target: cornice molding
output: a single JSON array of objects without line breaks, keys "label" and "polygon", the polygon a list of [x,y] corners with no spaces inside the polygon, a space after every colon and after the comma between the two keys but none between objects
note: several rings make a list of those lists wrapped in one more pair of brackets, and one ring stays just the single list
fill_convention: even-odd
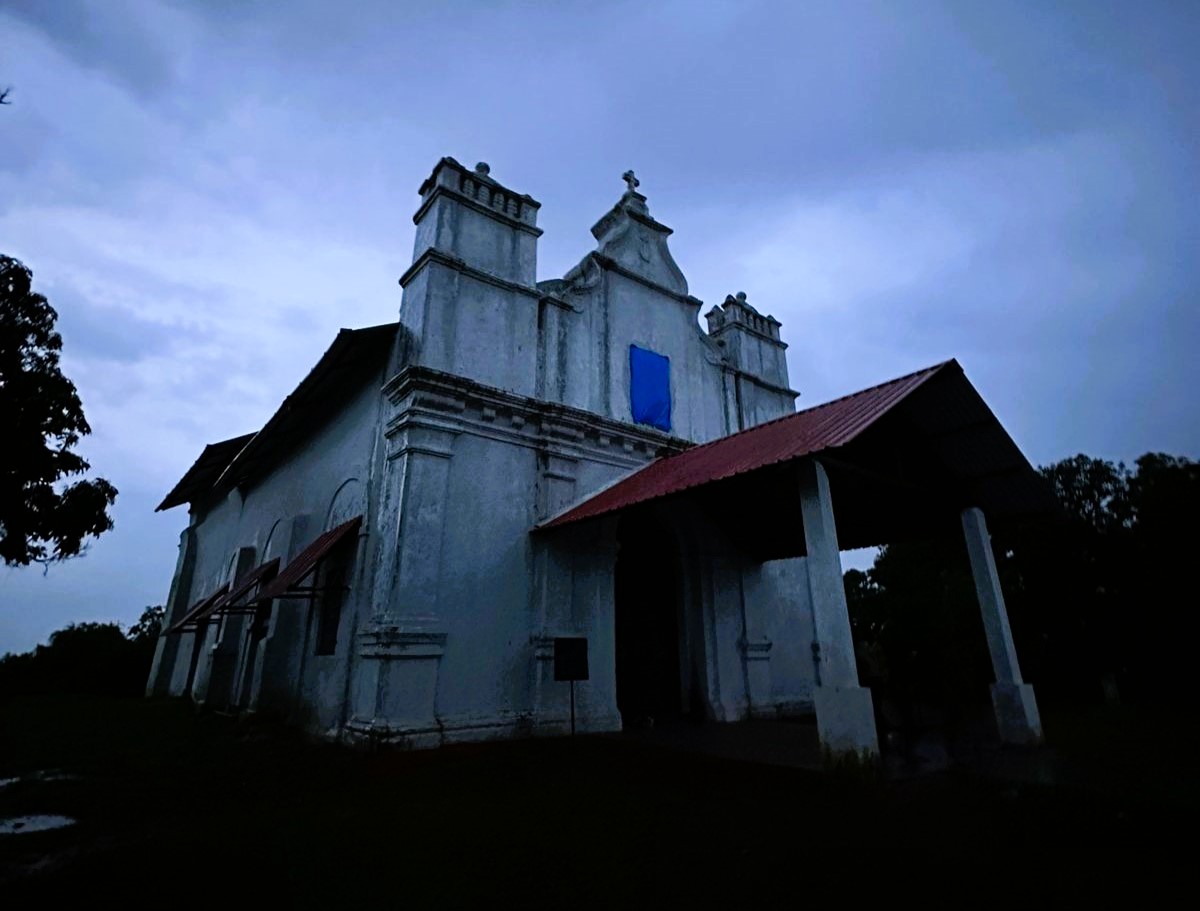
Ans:
[{"label": "cornice molding", "polygon": [[625,468],[637,467],[664,452],[679,452],[693,444],[649,428],[623,423],[581,409],[512,393],[427,367],[409,366],[387,383],[382,390],[396,411],[385,425],[385,435],[391,439],[414,427],[427,426],[433,420],[442,431],[452,427],[457,431],[548,452],[567,459],[584,459]]},{"label": "cornice molding", "polygon": [[794,399],[800,396],[801,392],[772,383],[742,369],[726,363],[722,368],[739,378],[744,379],[768,391],[788,396]]},{"label": "cornice molding", "polygon": [[603,269],[617,273],[659,293],[686,305],[700,309],[703,305],[702,301],[688,294],[681,294],[627,268],[608,256],[597,251],[593,251],[587,255],[594,259]]},{"label": "cornice molding", "polygon": [[413,216],[414,224],[419,223],[437,199],[446,196],[461,205],[500,222],[512,228],[529,234],[536,238],[544,233],[542,229],[519,220],[500,210],[486,206],[458,191],[444,185],[437,185],[429,193]]},{"label": "cornice molding", "polygon": [[709,332],[709,337],[718,340],[726,333],[735,330],[741,331],[769,343],[774,346],[786,350],[789,344],[760,331],[749,325],[730,321],[716,329]]},{"label": "cornice molding", "polygon": [[400,286],[405,289],[412,281],[420,270],[430,263],[436,263],[468,277],[501,289],[529,296],[568,310],[574,310],[568,302],[557,296],[540,290],[536,287],[521,284],[485,271],[471,265],[459,257],[431,246],[421,253],[399,279]]}]

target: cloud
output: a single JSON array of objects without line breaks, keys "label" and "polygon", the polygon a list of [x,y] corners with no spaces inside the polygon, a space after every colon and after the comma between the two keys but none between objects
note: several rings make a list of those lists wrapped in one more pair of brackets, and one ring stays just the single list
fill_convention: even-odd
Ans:
[{"label": "cloud", "polygon": [[152,3],[132,3],[113,0],[103,3],[91,3],[86,0],[57,0],[53,4],[36,0],[9,0],[5,8],[9,15],[38,31],[66,56],[83,68],[97,72],[118,82],[124,90],[145,99],[152,99],[169,90],[174,81],[171,50],[162,41],[181,23],[168,7]]},{"label": "cloud", "polygon": [[129,620],[166,593],[180,517],[150,511],[206,443],[259,427],[342,328],[391,320],[401,299],[396,280],[410,262],[416,187],[440,155],[490,162],[496,178],[541,200],[540,278],[562,275],[593,243],[586,229],[618,199],[624,169],[636,168],[654,214],[677,230],[670,244],[695,293],[713,303],[737,289],[784,322],[792,378],[806,405],[956,355],[1020,444],[1039,462],[1082,450],[1129,459],[1147,448],[1200,454],[1196,396],[1200,227],[1199,20],[1183,5],[864,3],[476,4],[147,2],[46,4],[23,1],[0,8],[0,27],[15,48],[0,79],[15,86],[15,104],[0,111],[0,250],[23,259],[61,314],[65,371],[76,381],[94,430],[83,451],[120,489],[118,525],[81,563],[40,574],[0,574],[0,647],[23,646],[84,611]]},{"label": "cloud", "polygon": [[753,288],[752,303],[783,320],[792,380],[810,404],[955,356],[1032,457],[1045,462],[1081,450],[1128,460],[1148,447],[1167,446],[1189,453],[1200,450],[1193,407],[1181,393],[1145,396],[1147,389],[1184,390],[1200,382],[1195,360],[1182,356],[1181,337],[1200,337],[1200,316],[1179,306],[1196,279],[1191,265],[1163,254],[1175,236],[1189,228],[1164,207],[1175,181],[1168,169],[1146,174],[1129,163],[1146,161],[1142,137],[1090,131],[1031,143],[1021,149],[940,156],[900,173],[819,198],[795,197],[774,219],[748,227],[703,249],[692,287],[712,286],[713,274],[721,275],[727,288]]},{"label": "cloud", "polygon": [[[165,484],[207,443],[261,425],[344,325],[369,325],[394,319],[398,299],[379,292],[394,285],[396,273],[376,250],[330,244],[315,231],[268,231],[227,211],[208,212],[198,200],[176,213],[165,199],[155,206],[154,221],[138,216],[118,217],[87,210],[48,208],[15,211],[0,219],[0,233],[20,223],[28,237],[56,237],[73,252],[68,258],[28,263],[54,304],[57,292],[63,294],[64,369],[77,381],[95,431],[96,466],[107,461]],[[119,337],[116,347],[97,353],[94,344],[105,335]],[[40,281],[41,266],[51,277],[49,284]],[[176,202],[188,194],[180,187],[173,197]]]},{"label": "cloud", "polygon": [[77,289],[67,286],[48,290],[58,315],[57,330],[71,340],[73,358],[125,364],[135,363],[158,351],[169,351],[180,339],[168,326],[142,318],[124,308],[96,306],[87,301]]}]

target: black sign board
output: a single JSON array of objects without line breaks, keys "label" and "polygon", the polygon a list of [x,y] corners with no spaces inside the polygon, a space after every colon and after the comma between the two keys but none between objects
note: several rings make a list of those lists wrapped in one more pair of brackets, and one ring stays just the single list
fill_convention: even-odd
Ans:
[{"label": "black sign board", "polygon": [[554,639],[554,680],[559,681],[589,680],[587,641],[586,637],[564,637]]}]

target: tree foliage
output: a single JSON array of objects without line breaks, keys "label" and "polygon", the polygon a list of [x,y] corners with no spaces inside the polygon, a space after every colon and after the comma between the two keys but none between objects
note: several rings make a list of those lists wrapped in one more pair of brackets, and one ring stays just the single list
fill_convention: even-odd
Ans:
[{"label": "tree foliage", "polygon": [[31,653],[9,654],[0,659],[0,697],[17,695],[70,693],[138,696],[144,693],[164,612],[161,606],[146,607],[139,619],[126,633],[115,623],[73,623],[51,634],[48,644],[37,646]]},{"label": "tree foliage", "polygon": [[127,636],[132,642],[139,643],[146,642],[155,643],[162,628],[165,616],[165,609],[162,605],[146,607],[138,621],[129,629]]},{"label": "tree foliage", "polygon": [[113,523],[108,511],[118,491],[105,479],[66,481],[84,474],[91,466],[73,450],[83,436],[91,432],[74,385],[62,372],[59,365],[62,339],[55,329],[57,315],[44,296],[32,290],[32,273],[19,261],[0,254],[0,423],[5,441],[0,450],[0,556],[7,565],[18,566],[62,560],[79,554],[86,539],[112,529]]},{"label": "tree foliage", "polygon": [[[1195,518],[1200,507],[1200,464],[1185,458],[1147,452],[1133,468],[1080,454],[1040,469],[1062,506],[1060,521],[991,529],[993,548],[1024,678],[1035,683],[1043,699],[1097,699],[1106,686],[1126,696],[1162,699],[1187,698],[1198,629],[1194,587],[1186,581],[1186,570],[1198,547]],[[991,668],[963,540],[957,537],[936,541],[898,543],[882,548],[870,571],[846,573],[846,586],[863,679],[897,704],[932,703],[952,709],[986,697]]]}]

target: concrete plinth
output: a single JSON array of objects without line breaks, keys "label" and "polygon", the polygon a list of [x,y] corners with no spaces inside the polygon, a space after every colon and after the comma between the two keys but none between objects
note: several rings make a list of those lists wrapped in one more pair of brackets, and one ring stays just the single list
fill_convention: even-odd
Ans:
[{"label": "concrete plinth", "polygon": [[999,682],[991,686],[993,705],[1000,737],[1004,743],[1016,745],[1038,745],[1044,740],[1039,713],[1032,684]]},{"label": "concrete plinth", "polygon": [[877,756],[879,752],[871,692],[866,687],[844,687],[822,686],[814,690],[813,701],[816,714],[818,731],[822,747],[833,753]]}]

